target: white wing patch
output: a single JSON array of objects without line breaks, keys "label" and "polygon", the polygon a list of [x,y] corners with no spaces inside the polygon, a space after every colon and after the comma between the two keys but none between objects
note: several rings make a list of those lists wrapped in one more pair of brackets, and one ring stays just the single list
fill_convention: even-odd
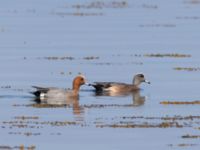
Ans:
[{"label": "white wing patch", "polygon": [[118,92],[119,88],[118,90],[118,87],[114,86],[112,86],[104,90],[107,91],[114,92]]},{"label": "white wing patch", "polygon": [[40,99],[44,99],[46,97],[45,93],[41,93],[40,95]]}]

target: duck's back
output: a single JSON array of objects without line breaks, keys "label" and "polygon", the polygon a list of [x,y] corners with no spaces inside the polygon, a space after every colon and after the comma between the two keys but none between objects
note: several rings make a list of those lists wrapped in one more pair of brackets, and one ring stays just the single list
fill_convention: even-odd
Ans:
[{"label": "duck's back", "polygon": [[37,89],[36,92],[32,93],[36,96],[41,99],[50,99],[48,98],[55,99],[67,99],[69,97],[75,96],[74,95],[72,90],[68,90],[57,88],[52,87],[48,88],[38,87],[33,87]]},{"label": "duck's back", "polygon": [[117,82],[93,82],[95,83],[91,85],[97,90],[95,91],[108,91],[119,92],[126,91],[130,91],[134,90],[135,87],[133,86],[135,85],[123,83]]},{"label": "duck's back", "polygon": [[66,98],[70,95],[72,95],[72,92],[71,91],[67,91],[63,89],[56,88],[53,88],[49,89],[50,90],[46,93],[46,97],[49,98],[53,98],[62,99]]}]

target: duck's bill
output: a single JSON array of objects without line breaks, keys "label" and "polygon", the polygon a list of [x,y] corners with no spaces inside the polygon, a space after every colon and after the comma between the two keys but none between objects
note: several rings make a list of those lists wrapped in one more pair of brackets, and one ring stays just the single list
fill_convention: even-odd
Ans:
[{"label": "duck's bill", "polygon": [[86,82],[85,85],[90,86],[91,86],[91,84]]},{"label": "duck's bill", "polygon": [[151,84],[151,82],[146,80],[144,82],[148,84]]}]

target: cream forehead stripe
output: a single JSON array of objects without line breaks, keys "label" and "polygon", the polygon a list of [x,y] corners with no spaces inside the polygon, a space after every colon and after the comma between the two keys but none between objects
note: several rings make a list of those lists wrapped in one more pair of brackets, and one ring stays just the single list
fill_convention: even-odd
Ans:
[{"label": "cream forehead stripe", "polygon": [[81,77],[85,79],[85,76],[84,75],[80,75],[77,77]]}]

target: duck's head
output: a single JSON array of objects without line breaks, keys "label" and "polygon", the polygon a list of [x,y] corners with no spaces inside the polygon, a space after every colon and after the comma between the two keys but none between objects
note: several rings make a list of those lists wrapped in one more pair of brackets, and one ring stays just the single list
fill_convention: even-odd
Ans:
[{"label": "duck's head", "polygon": [[141,84],[143,82],[150,84],[150,82],[146,80],[143,74],[138,74],[134,76],[133,80],[133,84],[137,86]]},{"label": "duck's head", "polygon": [[83,75],[79,75],[75,77],[73,81],[73,90],[79,90],[80,86],[86,84],[87,84],[86,79]]}]

